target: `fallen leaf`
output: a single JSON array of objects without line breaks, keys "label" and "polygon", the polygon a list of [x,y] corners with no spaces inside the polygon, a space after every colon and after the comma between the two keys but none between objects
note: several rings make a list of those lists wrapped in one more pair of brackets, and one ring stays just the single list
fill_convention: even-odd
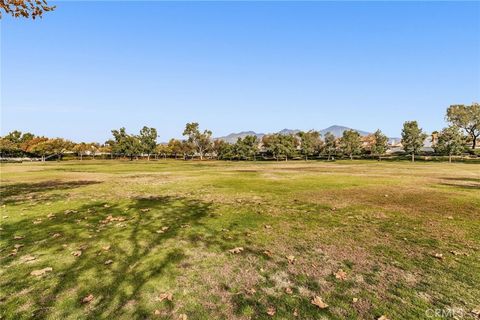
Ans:
[{"label": "fallen leaf", "polygon": [[52,238],[57,238],[61,236],[61,234],[60,233],[56,233],[52,235]]},{"label": "fallen leaf", "polygon": [[20,261],[25,262],[29,262],[33,261],[37,259],[35,256],[27,255],[22,257],[21,256]]},{"label": "fallen leaf", "polygon": [[18,250],[19,249],[25,246],[22,244],[16,244],[15,243],[14,248]]},{"label": "fallen leaf", "polygon": [[186,314],[180,314],[178,318],[178,320],[187,320],[188,318]]},{"label": "fallen leaf", "polygon": [[358,302],[358,298],[354,297],[352,300],[353,304],[354,303]]},{"label": "fallen leaf", "polygon": [[288,255],[290,256],[286,256],[286,258],[288,261],[288,263],[293,264],[295,261],[296,260],[294,256],[292,255]]},{"label": "fallen leaf", "polygon": [[54,271],[53,270],[53,268],[49,267],[48,267],[41,269],[32,271],[30,274],[30,275],[35,276],[42,276],[48,272]]},{"label": "fallen leaf", "polygon": [[147,212],[151,210],[148,208],[143,208],[139,210],[142,212]]},{"label": "fallen leaf", "polygon": [[74,257],[78,257],[81,256],[82,252],[83,251],[78,250],[76,251],[71,252],[71,255],[76,256]]},{"label": "fallen leaf", "polygon": [[243,250],[244,252],[244,248],[242,247],[238,247],[228,250],[230,253],[237,254],[242,252]]},{"label": "fallen leaf", "polygon": [[25,238],[24,236],[14,236],[14,240],[21,240]]},{"label": "fallen leaf", "polygon": [[158,315],[156,316],[161,315],[161,311],[157,309],[154,311],[154,315]]},{"label": "fallen leaf", "polygon": [[270,316],[274,316],[276,312],[276,309],[273,307],[271,306],[267,308],[267,314]]},{"label": "fallen leaf", "polygon": [[480,307],[476,309],[472,309],[471,313],[477,316],[477,317],[480,316]]},{"label": "fallen leaf", "polygon": [[113,260],[108,260],[103,264],[108,265],[110,264],[113,263]]},{"label": "fallen leaf", "polygon": [[111,246],[109,245],[105,246],[104,247],[103,245],[102,250],[106,251],[110,250]]},{"label": "fallen leaf", "polygon": [[391,320],[389,318],[384,315],[380,316],[377,320]]},{"label": "fallen leaf", "polygon": [[298,316],[298,310],[295,308],[293,312],[293,316],[296,317]]},{"label": "fallen leaf", "polygon": [[264,228],[266,229],[270,229],[273,227],[270,225],[264,225]]},{"label": "fallen leaf", "polygon": [[94,298],[93,294],[89,294],[89,295],[85,297],[82,299],[82,303],[87,303],[91,302]]},{"label": "fallen leaf", "polygon": [[104,204],[104,206],[102,207],[106,208],[110,208],[110,205],[108,204]]},{"label": "fallen leaf", "polygon": [[40,219],[36,219],[38,220],[33,221],[33,224],[36,224],[34,225],[42,223],[42,220]]},{"label": "fallen leaf", "polygon": [[323,301],[321,297],[317,296],[315,296],[311,301],[312,304],[322,309],[328,308],[328,304],[327,304]]},{"label": "fallen leaf", "polygon": [[291,288],[290,287],[286,287],[288,288],[285,288],[285,292],[288,294],[292,294],[293,292]]},{"label": "fallen leaf", "polygon": [[447,219],[452,220],[454,219],[453,216],[447,216]]},{"label": "fallen leaf", "polygon": [[171,301],[173,300],[173,294],[171,293],[164,293],[160,294],[158,298],[156,299],[161,302],[162,301],[166,299],[166,300]]},{"label": "fallen leaf", "polygon": [[435,258],[440,259],[440,260],[444,258],[443,255],[444,254],[439,253],[435,253],[434,256]]},{"label": "fallen leaf", "polygon": [[267,250],[266,250],[262,252],[264,253],[264,254],[271,258],[272,256],[273,258],[273,253],[271,251]]},{"label": "fallen leaf", "polygon": [[341,269],[340,269],[335,273],[334,274],[336,279],[342,280],[346,280],[347,276],[346,272]]},{"label": "fallen leaf", "polygon": [[247,288],[247,293],[251,295],[252,295],[256,293],[256,289],[252,288],[248,289]]}]

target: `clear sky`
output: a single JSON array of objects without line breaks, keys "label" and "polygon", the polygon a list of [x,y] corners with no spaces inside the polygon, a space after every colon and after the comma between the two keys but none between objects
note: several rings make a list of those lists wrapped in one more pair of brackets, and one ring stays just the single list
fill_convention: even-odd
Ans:
[{"label": "clear sky", "polygon": [[185,122],[195,121],[218,136],[245,130],[271,132],[283,129],[321,129],[334,124],[370,131],[380,128],[390,136],[399,136],[404,120],[417,120],[426,131],[443,128],[445,109],[451,104],[469,104],[480,99],[480,2],[144,2],[57,2],[57,10],[36,21],[5,19],[1,22],[1,134],[18,129],[52,137],[59,136],[77,140],[104,142],[110,135],[110,130],[125,126],[129,132],[136,132],[144,125],[157,127],[162,141],[181,136]]}]

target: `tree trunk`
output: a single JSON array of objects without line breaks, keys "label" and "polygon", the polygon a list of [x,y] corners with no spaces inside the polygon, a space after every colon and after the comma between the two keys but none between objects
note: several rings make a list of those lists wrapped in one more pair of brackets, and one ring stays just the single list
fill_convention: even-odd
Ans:
[{"label": "tree trunk", "polygon": [[350,160],[353,160],[353,154],[350,154]]},{"label": "tree trunk", "polygon": [[414,162],[415,162],[415,155],[413,152],[411,155],[411,161]]},{"label": "tree trunk", "polygon": [[81,162],[83,159],[83,155],[84,154],[80,153],[80,158]]},{"label": "tree trunk", "polygon": [[449,154],[449,163],[453,162],[452,161],[452,156],[453,155]]},{"label": "tree trunk", "polygon": [[473,133],[472,136],[473,139],[472,144],[472,148],[475,152],[476,144],[476,138],[477,138]]},{"label": "tree trunk", "polygon": [[305,161],[308,161],[308,156],[306,154],[305,159]]},{"label": "tree trunk", "polygon": [[147,154],[147,161],[150,161],[150,154]]}]

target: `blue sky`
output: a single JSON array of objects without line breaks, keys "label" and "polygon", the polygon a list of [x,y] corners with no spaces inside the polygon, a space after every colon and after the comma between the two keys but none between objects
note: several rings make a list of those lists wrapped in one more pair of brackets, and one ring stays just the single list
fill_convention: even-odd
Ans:
[{"label": "blue sky", "polygon": [[445,110],[450,104],[480,101],[480,4],[475,2],[121,2],[57,2],[57,10],[36,21],[5,19],[1,20],[1,134],[17,129],[47,136],[61,136],[77,141],[104,141],[110,137],[110,130],[124,126],[131,132],[136,132],[144,125],[157,127],[162,141],[181,136],[185,122],[198,121],[202,128],[210,128],[216,136],[246,130],[273,132],[284,128],[319,129],[335,124],[371,131],[380,128],[390,136],[399,136],[402,124],[405,120],[417,120],[424,129],[430,131],[443,128]]}]

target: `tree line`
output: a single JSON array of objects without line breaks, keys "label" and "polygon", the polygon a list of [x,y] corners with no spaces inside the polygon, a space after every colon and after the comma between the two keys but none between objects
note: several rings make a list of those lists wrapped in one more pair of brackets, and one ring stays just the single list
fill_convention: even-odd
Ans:
[{"label": "tree line", "polygon": [[[73,154],[81,160],[86,156],[94,158],[98,156],[112,158],[129,158],[130,160],[155,157],[181,159],[204,158],[224,160],[257,160],[257,158],[287,161],[296,158],[309,159],[323,157],[330,160],[336,157],[346,157],[353,159],[357,156],[376,158],[380,159],[389,150],[388,139],[380,130],[363,137],[355,130],[345,130],[339,139],[331,133],[326,133],[324,137],[316,130],[302,131],[295,134],[269,133],[260,139],[252,134],[239,139],[234,143],[229,143],[223,140],[213,139],[211,130],[200,130],[198,122],[187,123],[183,132],[184,139],[172,139],[166,144],[157,143],[158,135],[156,128],[143,127],[138,134],[130,134],[123,128],[112,130],[112,138],[102,144],[85,142],[75,143],[65,139],[41,137],[33,134],[14,131],[0,138],[0,153],[2,157],[37,157],[44,161],[50,159],[61,159],[66,154]],[[447,109],[446,116],[449,126],[431,134],[430,139],[435,153],[448,156],[450,162],[453,156],[475,151],[480,133],[480,104],[474,103],[470,105],[452,105]],[[415,156],[421,153],[428,135],[421,129],[416,121],[407,121],[403,124],[401,143],[404,152],[411,156],[411,160],[415,162]]]}]

